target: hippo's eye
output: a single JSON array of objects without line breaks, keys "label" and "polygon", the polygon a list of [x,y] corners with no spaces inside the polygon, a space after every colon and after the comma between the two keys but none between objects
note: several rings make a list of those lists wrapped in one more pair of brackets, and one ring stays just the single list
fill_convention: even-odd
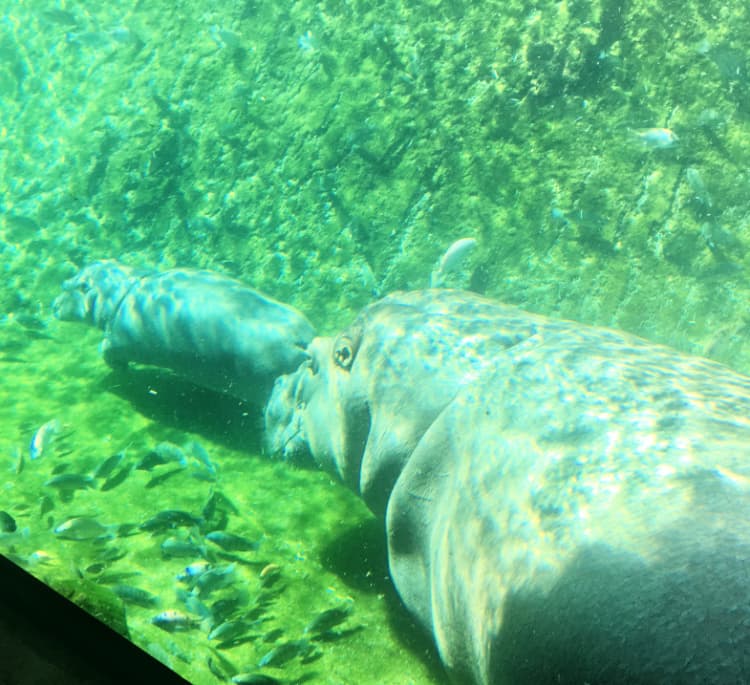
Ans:
[{"label": "hippo's eye", "polygon": [[351,367],[354,357],[353,349],[350,340],[343,335],[335,347],[334,352],[334,362],[340,367],[347,370]]},{"label": "hippo's eye", "polygon": [[342,333],[335,342],[333,348],[333,355],[334,363],[344,370],[348,370],[351,368],[361,343],[362,337],[362,327],[355,322],[346,333]]}]

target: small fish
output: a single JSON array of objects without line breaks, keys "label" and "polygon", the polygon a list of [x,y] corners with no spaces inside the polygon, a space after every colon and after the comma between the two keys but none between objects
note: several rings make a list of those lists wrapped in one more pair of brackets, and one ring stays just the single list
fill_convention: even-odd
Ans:
[{"label": "small fish", "polygon": [[99,490],[105,492],[113,489],[118,486],[126,480],[133,468],[132,465],[126,465],[103,482]]},{"label": "small fish", "polygon": [[145,484],[144,489],[151,489],[160,485],[177,475],[183,472],[182,468],[179,467],[174,469],[170,470],[153,477]]},{"label": "small fish", "polygon": [[178,632],[187,631],[196,628],[200,625],[200,620],[174,609],[169,609],[158,614],[151,619],[152,624],[168,632]]},{"label": "small fish", "polygon": [[146,608],[155,606],[158,602],[158,597],[141,588],[125,584],[116,584],[111,586],[112,591],[125,603],[132,604]]},{"label": "small fish", "polygon": [[129,45],[134,47],[138,52],[146,44],[141,37],[129,28],[123,26],[119,26],[110,30],[109,33],[110,37],[116,42],[125,45]]},{"label": "small fish", "polygon": [[685,178],[688,185],[694,195],[695,200],[707,208],[712,208],[712,199],[705,185],[702,177],[698,170],[692,167],[690,167],[685,170]]},{"label": "small fish", "polygon": [[136,464],[135,469],[138,470],[145,470],[150,471],[157,466],[167,463],[167,461],[155,451],[153,450],[148,453]]},{"label": "small fish", "polygon": [[246,603],[248,599],[246,590],[240,590],[236,593],[228,597],[223,597],[212,604],[210,608],[210,612],[217,624],[221,623],[226,621]]},{"label": "small fish", "polygon": [[185,447],[188,454],[193,457],[212,475],[216,475],[217,471],[215,464],[211,460],[209,455],[205,448],[196,441],[190,441]]},{"label": "small fish", "polygon": [[214,514],[216,510],[220,510],[237,515],[240,513],[236,505],[227,497],[221,492],[217,490],[212,490],[210,495],[203,509],[202,514],[205,519],[210,519]]},{"label": "small fish", "polygon": [[36,331],[36,332],[45,330],[47,326],[46,322],[34,314],[23,312],[17,312],[13,317],[14,321],[24,328],[30,331]]},{"label": "small fish", "polygon": [[98,562],[110,564],[126,556],[127,552],[121,548],[109,545],[111,546],[102,546],[97,548],[93,553],[93,558]]},{"label": "small fish", "polygon": [[344,622],[352,613],[353,608],[351,603],[345,605],[326,610],[321,613],[304,629],[304,633],[308,634],[319,635],[328,631]]},{"label": "small fish", "polygon": [[207,555],[207,550],[205,546],[197,543],[189,538],[185,539],[174,537],[170,537],[163,541],[160,547],[163,558],[190,558],[201,557],[205,558]]},{"label": "small fish", "polygon": [[213,568],[201,574],[196,578],[195,585],[198,591],[199,596],[203,597],[208,595],[216,590],[227,587],[233,583],[235,579],[235,564],[229,564],[227,565]]},{"label": "small fish", "polygon": [[474,250],[477,245],[477,240],[473,238],[464,238],[456,241],[448,248],[441,258],[436,269],[432,272],[430,280],[430,287],[440,287],[444,281],[446,275],[453,272],[457,271],[463,267],[470,253]]},{"label": "small fish", "polygon": [[261,586],[265,588],[269,588],[273,586],[281,576],[281,569],[277,564],[269,563],[261,571],[259,575]]},{"label": "small fish", "polygon": [[239,514],[238,508],[220,491],[213,490],[202,510],[202,515],[206,523],[206,528],[213,530],[223,530],[227,526],[230,513]]},{"label": "small fish", "polygon": [[217,478],[216,474],[209,471],[201,465],[197,465],[197,466],[193,468],[190,474],[192,478],[205,482],[210,483],[216,482]]},{"label": "small fish", "polygon": [[640,130],[636,132],[637,139],[646,147],[653,149],[667,149],[676,145],[679,139],[675,133],[670,128],[650,128]]},{"label": "small fish", "polygon": [[7,533],[11,533],[17,531],[17,525],[15,519],[11,515],[4,511],[0,510],[0,532]]},{"label": "small fish", "polygon": [[23,470],[25,465],[24,458],[24,454],[22,449],[16,446],[13,451],[13,461],[12,470],[16,475],[21,474]]},{"label": "small fish", "polygon": [[230,678],[230,681],[236,685],[281,685],[281,681],[268,675],[256,673],[251,673],[240,673]]},{"label": "small fish", "polygon": [[284,630],[280,628],[276,628],[263,635],[263,642],[268,643],[273,643],[280,639],[284,634]]},{"label": "small fish", "polygon": [[731,231],[712,221],[703,223],[700,228],[700,233],[712,253],[721,261],[727,260],[730,256],[738,258],[745,253],[744,243]]},{"label": "small fish", "polygon": [[125,451],[123,450],[109,457],[100,464],[94,471],[92,475],[94,479],[105,479],[109,477],[119,465],[125,456]]},{"label": "small fish", "polygon": [[226,551],[255,551],[259,548],[259,543],[244,537],[222,531],[211,531],[204,537]]},{"label": "small fish", "polygon": [[209,640],[219,640],[223,642],[229,642],[247,634],[255,625],[241,620],[229,620],[218,625],[209,632],[208,637]]},{"label": "small fish", "polygon": [[37,550],[29,555],[28,561],[29,565],[43,564],[44,565],[52,564],[57,560],[52,555],[43,550]]},{"label": "small fish", "polygon": [[176,462],[183,467],[187,467],[187,458],[183,450],[178,446],[173,443],[165,441],[158,444],[154,450],[156,454],[164,460],[162,463]]},{"label": "small fish", "polygon": [[113,571],[104,573],[96,578],[99,584],[107,585],[118,584],[141,575],[140,571]]},{"label": "small fish", "polygon": [[236,674],[238,669],[230,662],[225,659],[221,660],[218,658],[218,654],[214,652],[215,653],[207,658],[207,665],[210,672],[220,681],[228,681],[232,675]]},{"label": "small fish", "polygon": [[65,34],[66,41],[71,44],[86,47],[105,47],[109,45],[110,39],[108,32],[102,31],[86,31],[80,32],[76,31],[72,31]]},{"label": "small fish", "polygon": [[29,449],[30,459],[33,460],[41,458],[52,442],[62,429],[62,424],[58,419],[53,419],[43,424],[34,434],[31,440]]},{"label": "small fish", "polygon": [[269,666],[281,666],[297,656],[306,656],[313,650],[312,645],[306,640],[296,640],[283,643],[272,649],[262,657],[258,664],[261,668]]},{"label": "small fish", "polygon": [[44,486],[66,491],[73,491],[81,489],[88,489],[93,486],[94,481],[91,477],[80,474],[69,473],[65,473],[55,476],[44,483]]},{"label": "small fish", "polygon": [[209,562],[204,560],[196,562],[185,567],[183,571],[177,575],[177,580],[186,583],[192,587],[195,583],[198,577],[207,572],[212,568],[212,564]]},{"label": "small fish", "polygon": [[51,475],[53,476],[66,473],[72,464],[65,462],[60,462],[53,467],[51,471]]},{"label": "small fish", "polygon": [[51,497],[45,494],[40,501],[40,518],[54,509],[54,503]]},{"label": "small fish", "polygon": [[222,28],[217,25],[212,25],[209,29],[209,34],[218,47],[231,49],[235,50],[240,48],[242,43],[240,36],[236,33],[230,30]]},{"label": "small fish", "polygon": [[154,534],[179,527],[196,527],[201,525],[202,519],[193,516],[186,512],[179,510],[166,510],[158,513],[139,526],[139,529]]},{"label": "small fish", "polygon": [[204,619],[209,619],[215,621],[210,609],[194,594],[181,588],[177,588],[176,593],[177,599],[182,602],[190,613],[200,616]]},{"label": "small fish", "polygon": [[69,518],[54,528],[53,532],[58,538],[75,541],[85,541],[105,538],[112,535],[109,532],[109,527],[102,524],[92,517],[82,516]]}]

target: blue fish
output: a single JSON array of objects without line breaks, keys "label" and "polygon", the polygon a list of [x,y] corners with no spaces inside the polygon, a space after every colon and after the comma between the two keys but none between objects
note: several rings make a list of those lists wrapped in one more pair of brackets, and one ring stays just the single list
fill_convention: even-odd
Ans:
[{"label": "blue fish", "polygon": [[170,609],[162,612],[151,619],[151,623],[168,632],[176,632],[185,631],[196,628],[200,625],[200,620],[191,617],[177,610]]}]

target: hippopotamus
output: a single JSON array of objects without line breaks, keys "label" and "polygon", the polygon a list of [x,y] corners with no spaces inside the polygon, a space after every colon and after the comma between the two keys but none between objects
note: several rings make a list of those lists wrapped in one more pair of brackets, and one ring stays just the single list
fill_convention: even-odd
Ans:
[{"label": "hippopotamus", "polygon": [[87,266],[63,284],[63,292],[53,303],[54,314],[61,320],[85,322],[104,330],[104,338],[101,347],[105,361],[115,368],[132,362],[168,368],[196,384],[263,407],[277,376],[294,371],[307,357],[306,348],[314,336],[314,328],[302,313],[259,292],[232,278],[213,272],[189,269],[152,270],[128,267],[113,260],[101,260]]},{"label": "hippopotamus", "polygon": [[712,361],[689,356],[620,332],[539,316],[464,291],[429,290],[393,294],[367,307],[339,337],[315,337],[300,368],[277,379],[265,412],[267,450],[292,461],[312,460],[355,490],[384,522],[391,578],[404,604],[433,638],[447,671],[457,684],[498,685],[521,683],[737,683],[750,681],[750,379]]},{"label": "hippopotamus", "polygon": [[104,261],[94,263],[66,283],[54,309],[60,319],[86,321],[105,330],[103,352],[109,364],[145,363],[168,367],[196,383],[264,405],[266,450],[292,462],[311,463],[329,471],[358,493],[384,524],[391,580],[406,606],[433,639],[447,671],[456,683],[721,683],[750,681],[750,379],[723,366],[612,330],[535,315],[467,292],[438,289],[393,294],[367,307],[338,337],[318,337],[303,315],[225,276],[182,268],[159,273]]}]

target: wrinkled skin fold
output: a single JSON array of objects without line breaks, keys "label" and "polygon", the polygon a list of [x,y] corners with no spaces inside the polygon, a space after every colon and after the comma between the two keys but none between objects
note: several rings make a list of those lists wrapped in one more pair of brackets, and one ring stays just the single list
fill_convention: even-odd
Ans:
[{"label": "wrinkled skin fold", "polygon": [[278,379],[265,412],[268,450],[299,462],[309,457],[353,488],[385,522],[392,579],[404,603],[433,637],[447,670],[457,683],[730,683],[750,679],[750,380],[720,365],[610,330],[540,317],[464,292],[432,290],[394,294],[366,308],[339,338],[316,338],[308,347],[309,359],[295,372]]},{"label": "wrinkled skin fold", "polygon": [[307,357],[305,349],[314,336],[313,327],[301,313],[256,291],[236,280],[217,273],[187,269],[173,269],[162,272],[128,267],[113,260],[102,260],[91,264],[63,284],[63,292],[53,303],[54,314],[61,320],[84,322],[104,330],[102,350],[105,361],[112,366],[124,366],[131,362],[168,368],[196,384],[261,406],[266,402],[275,378],[294,369]]}]

